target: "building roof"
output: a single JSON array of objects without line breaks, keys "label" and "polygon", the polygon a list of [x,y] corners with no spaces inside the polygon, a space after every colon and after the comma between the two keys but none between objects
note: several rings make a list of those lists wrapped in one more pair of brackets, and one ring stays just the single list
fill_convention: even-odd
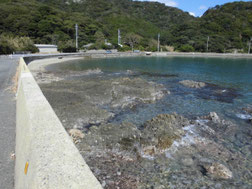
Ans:
[{"label": "building roof", "polygon": [[57,45],[45,44],[36,44],[34,45],[38,48],[57,48]]}]

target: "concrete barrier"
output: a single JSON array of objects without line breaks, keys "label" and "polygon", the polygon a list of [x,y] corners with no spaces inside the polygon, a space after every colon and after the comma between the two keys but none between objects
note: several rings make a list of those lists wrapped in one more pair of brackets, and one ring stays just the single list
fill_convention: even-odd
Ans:
[{"label": "concrete barrier", "polygon": [[40,89],[25,63],[21,57],[19,68],[19,81],[17,95],[16,148],[15,184],[15,189],[102,189],[101,185],[95,177],[68,135],[58,118]]}]

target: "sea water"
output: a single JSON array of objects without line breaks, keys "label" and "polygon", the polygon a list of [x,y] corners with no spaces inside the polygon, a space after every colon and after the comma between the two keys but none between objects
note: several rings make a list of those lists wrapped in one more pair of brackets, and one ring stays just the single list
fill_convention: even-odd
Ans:
[{"label": "sea water", "polygon": [[[236,119],[241,119],[249,117],[241,113],[241,109],[252,104],[252,59],[222,58],[202,58],[190,57],[186,58],[176,57],[135,57],[133,58],[111,58],[101,59],[77,60],[61,65],[60,68],[64,70],[82,71],[92,69],[100,69],[110,77],[114,77],[125,74],[130,71],[136,75],[153,82],[162,84],[172,93],[156,103],[147,105],[141,106],[132,112],[128,111],[117,116],[117,121],[126,120],[130,121],[136,124],[140,124],[145,121],[150,119],[156,115],[162,113],[170,113],[174,112],[186,116],[200,116],[211,112],[215,112],[229,118]],[[203,82],[218,86],[223,93],[226,89],[232,89],[236,96],[233,100],[232,92],[228,95],[218,99],[218,95],[209,94],[211,89],[205,90],[198,90],[187,88],[177,83],[183,80],[190,80]]]}]

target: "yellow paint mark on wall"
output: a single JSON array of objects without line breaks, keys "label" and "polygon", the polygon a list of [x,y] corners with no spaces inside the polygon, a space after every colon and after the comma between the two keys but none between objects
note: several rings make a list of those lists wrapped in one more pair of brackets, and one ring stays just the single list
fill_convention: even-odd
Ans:
[{"label": "yellow paint mark on wall", "polygon": [[25,175],[27,175],[29,163],[27,162],[26,162],[24,171]]}]

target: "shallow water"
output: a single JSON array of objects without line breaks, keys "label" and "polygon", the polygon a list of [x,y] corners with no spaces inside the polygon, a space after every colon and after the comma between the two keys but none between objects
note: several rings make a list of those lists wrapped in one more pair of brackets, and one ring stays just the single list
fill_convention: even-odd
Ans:
[{"label": "shallow water", "polygon": [[[171,95],[167,96],[155,104],[146,105],[138,108],[133,112],[128,112],[117,117],[118,121],[125,120],[129,120],[139,124],[144,121],[149,119],[160,113],[170,113],[175,112],[187,116],[199,116],[211,112],[216,112],[233,119],[237,119],[236,112],[240,112],[241,108],[245,107],[249,104],[252,104],[252,59],[238,59],[216,58],[186,58],[174,57],[170,58],[156,57],[138,57],[136,58],[121,58],[103,59],[79,60],[69,63],[60,66],[60,69],[66,70],[81,71],[98,68],[111,77],[117,77],[120,75],[126,74],[128,70],[132,71],[135,76],[141,77],[150,81],[156,82],[164,85],[167,89],[171,91]],[[191,80],[200,81],[217,85],[223,90],[227,88],[232,88],[235,92],[236,98],[232,99],[232,94],[225,96],[222,98],[209,94],[211,89],[209,90],[198,90],[187,88],[177,83],[182,80]]]},{"label": "shallow water", "polygon": [[[137,103],[133,106],[122,108],[112,108],[109,104],[103,103],[98,107],[114,114],[105,124],[96,124],[88,125],[83,131],[87,132],[86,139],[77,146],[85,159],[101,183],[107,188],[146,188],[153,188],[157,189],[166,188],[252,188],[252,157],[251,153],[252,147],[252,127],[248,120],[252,115],[242,109],[247,107],[252,108],[252,59],[202,58],[160,57],[138,57],[136,58],[121,58],[78,60],[61,64],[50,65],[47,69],[60,75],[71,72],[70,76],[64,78],[67,83],[62,81],[40,86],[55,110],[63,105],[67,98],[63,97],[64,85],[68,86],[71,93],[77,91],[73,97],[77,99],[70,104],[78,104],[79,92],[86,97],[99,99],[99,94],[106,90],[97,83],[112,80],[116,83],[122,78],[138,78],[161,85],[169,91],[164,97],[151,103]],[[151,137],[145,127],[148,121],[161,114],[172,114],[173,111],[189,120],[187,125],[183,125],[182,132],[186,132],[181,137],[173,136],[174,140],[170,147],[155,155],[144,154],[141,142],[131,138],[119,138],[120,135],[131,135],[133,130],[136,134],[136,139],[145,133],[150,139]],[[211,176],[207,171],[205,167],[213,162],[217,162],[226,165],[233,173],[232,179],[222,179]],[[178,82],[184,80],[192,80],[206,83],[206,87],[197,89],[185,87]],[[203,117],[209,114],[209,112],[216,112],[223,121],[216,123]],[[50,101],[52,93],[45,92],[51,87],[55,90],[59,102]],[[85,89],[90,92],[90,86],[98,88],[93,97]],[[94,136],[101,137],[101,145],[96,141],[92,143]],[[80,74],[95,69],[97,74]],[[130,130],[124,123],[130,123],[134,129]],[[71,109],[66,109],[70,111],[63,115],[71,117]],[[94,83],[91,85],[81,85],[85,83]],[[71,81],[76,86],[71,88]],[[110,84],[104,82],[104,85],[110,86]],[[55,113],[62,113],[63,109]],[[96,71],[100,69],[100,74]],[[85,130],[91,128],[91,131]]]}]

